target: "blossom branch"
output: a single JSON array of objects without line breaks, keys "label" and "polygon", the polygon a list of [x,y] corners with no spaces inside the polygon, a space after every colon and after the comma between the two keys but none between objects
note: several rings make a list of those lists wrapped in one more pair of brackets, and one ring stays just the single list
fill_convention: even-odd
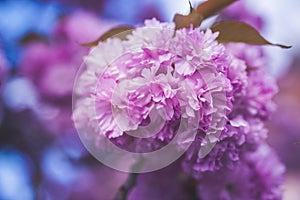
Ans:
[{"label": "blossom branch", "polygon": [[137,179],[138,174],[133,172],[139,171],[139,168],[140,170],[144,161],[144,158],[141,156],[140,156],[136,163],[132,166],[131,173],[129,173],[128,177],[124,184],[120,187],[114,199],[115,200],[126,200],[128,196],[128,195],[135,185],[136,185]]},{"label": "blossom branch", "polygon": [[125,182],[120,188],[117,193],[114,199],[115,200],[126,200],[130,191],[131,191],[136,184],[137,176],[139,174],[135,173],[130,173],[128,176],[127,180]]}]

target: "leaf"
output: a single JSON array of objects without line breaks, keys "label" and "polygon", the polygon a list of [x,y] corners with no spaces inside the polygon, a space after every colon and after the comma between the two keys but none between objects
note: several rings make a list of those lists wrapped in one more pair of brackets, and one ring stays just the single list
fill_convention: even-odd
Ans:
[{"label": "leaf", "polygon": [[217,39],[218,42],[222,43],[239,42],[248,44],[259,45],[271,45],[278,46],[282,48],[291,48],[291,46],[289,46],[278,44],[274,44],[268,41],[253,27],[248,24],[243,22],[231,21],[225,21],[217,23],[210,28],[214,32],[219,32],[219,35]]},{"label": "leaf", "polygon": [[191,3],[189,0],[190,8],[190,14],[186,16],[180,14],[176,14],[173,20],[174,21],[176,26],[176,30],[183,28],[190,28],[191,23],[192,24],[194,28],[200,26],[203,20],[209,17],[214,15],[220,11],[224,8],[237,0],[209,0],[197,6],[197,9],[193,9],[191,5]]},{"label": "leaf", "polygon": [[205,19],[210,17],[216,14],[222,10],[226,7],[233,3],[237,1],[238,0],[207,0],[207,1],[199,5],[196,10],[199,15],[203,16],[203,19]]},{"label": "leaf", "polygon": [[131,34],[134,28],[135,27],[129,26],[118,26],[116,27],[111,29],[102,35],[96,40],[88,43],[84,43],[80,45],[84,46],[89,47],[97,46],[99,42],[107,40],[109,38],[118,38],[122,40],[126,40],[127,35]]},{"label": "leaf", "polygon": [[176,26],[175,29],[177,30],[183,28],[190,28],[190,27],[192,24],[194,28],[197,27],[199,27],[201,25],[203,18],[203,17],[196,12],[197,11],[193,9],[191,13],[188,15],[187,16],[179,14],[176,14],[173,20]]},{"label": "leaf", "polygon": [[259,69],[256,67],[247,66],[246,71],[247,72],[251,72]]},{"label": "leaf", "polygon": [[28,33],[19,40],[19,44],[24,45],[26,45],[32,42],[36,42],[37,41],[47,43],[49,42],[47,37],[38,33],[34,32],[30,32]]}]

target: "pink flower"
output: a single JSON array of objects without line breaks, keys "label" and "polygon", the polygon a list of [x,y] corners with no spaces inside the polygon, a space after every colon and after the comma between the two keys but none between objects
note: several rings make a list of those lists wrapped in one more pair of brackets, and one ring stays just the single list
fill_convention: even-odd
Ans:
[{"label": "pink flower", "polygon": [[267,135],[267,129],[265,129],[262,121],[258,119],[249,119],[247,120],[241,116],[231,119],[227,125],[225,131],[221,135],[218,142],[212,150],[205,158],[201,158],[197,157],[197,153],[200,149],[203,138],[204,133],[199,133],[197,138],[190,148],[186,153],[186,157],[183,163],[183,167],[184,171],[192,175],[197,178],[201,178],[206,172],[213,172],[227,168],[231,169],[242,161],[242,158],[245,152],[254,151],[257,147],[260,142],[266,139]]},{"label": "pink flower", "polygon": [[[174,38],[174,23],[161,23],[155,20],[145,20],[145,26],[135,29],[126,42],[118,39],[110,39],[94,48],[85,60],[85,70],[78,80],[76,91],[80,97],[75,106],[74,119],[80,128],[93,127],[95,134],[87,134],[99,141],[103,137],[107,137],[124,147],[132,150],[141,149],[140,145],[144,144],[143,139],[132,139],[136,149],[126,143],[127,132],[136,130],[148,123],[156,120],[166,122],[161,127],[157,124],[158,130],[154,130],[148,142],[150,146],[161,142],[168,143],[174,136],[180,123],[179,118],[192,119],[198,118],[198,127],[209,135],[208,128],[224,130],[225,125],[214,125],[212,115],[220,110],[214,108],[211,92],[225,92],[224,100],[219,106],[222,111],[230,109],[233,87],[239,87],[237,83],[233,86],[231,80],[241,80],[246,75],[244,62],[235,61],[234,57],[226,53],[224,46],[216,42],[217,33],[212,33],[209,29],[205,32],[195,29],[184,29],[176,31]],[[234,65],[237,70],[234,76],[229,77],[227,72]],[[226,118],[226,112],[219,112],[220,118]],[[217,141],[216,136],[210,135],[210,141]],[[144,149],[148,149],[147,144]]]},{"label": "pink flower", "polygon": [[263,120],[268,119],[270,115],[276,108],[274,103],[272,99],[278,91],[276,80],[272,76],[268,75],[266,67],[267,60],[266,59],[261,48],[257,46],[249,45],[238,43],[234,43],[226,45],[226,49],[235,56],[245,62],[248,71],[243,80],[245,82],[244,87],[244,95],[239,95],[236,99],[235,108],[233,112],[237,114],[243,113],[247,116],[253,116],[261,118]]},{"label": "pink flower", "polygon": [[261,143],[255,152],[247,152],[242,161],[232,169],[223,169],[218,172],[212,172],[204,173],[201,179],[198,187],[199,197],[204,200],[215,199],[231,199],[235,200],[240,199],[272,199],[277,200],[282,199],[282,191],[281,187],[284,179],[285,168],[276,155],[269,146],[264,143]]},{"label": "pink flower", "polygon": [[[137,28],[128,36],[128,40],[122,41],[116,38],[109,39],[95,47],[85,59],[82,73],[77,81],[75,89],[74,120],[81,135],[89,141],[93,141],[98,152],[107,151],[106,138],[119,147],[131,152],[142,153],[155,151],[170,143],[175,136],[179,134],[178,149],[185,144],[192,143],[191,148],[187,150],[184,166],[185,171],[192,174],[196,177],[201,177],[202,172],[222,170],[224,168],[232,168],[240,162],[245,152],[255,151],[259,143],[266,138],[267,132],[264,126],[264,121],[270,114],[273,109],[272,98],[276,90],[276,83],[264,73],[262,62],[256,62],[257,70],[250,71],[248,65],[253,57],[261,57],[260,49],[236,50],[239,45],[221,45],[216,40],[218,33],[212,33],[210,29],[200,32],[199,28],[174,30],[174,23],[161,23],[155,20],[146,20],[144,26]],[[183,133],[177,133],[183,119],[190,121],[195,120],[196,130],[191,126],[187,126]],[[195,137],[188,137],[189,129],[194,131]]]}]

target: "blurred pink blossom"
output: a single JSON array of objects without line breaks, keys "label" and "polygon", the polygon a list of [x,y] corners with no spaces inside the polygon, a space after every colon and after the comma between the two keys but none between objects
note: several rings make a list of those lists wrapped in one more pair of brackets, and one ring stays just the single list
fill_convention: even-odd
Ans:
[{"label": "blurred pink blossom", "polygon": [[89,49],[80,45],[80,43],[89,42],[96,40],[101,35],[114,26],[117,23],[102,21],[96,16],[88,12],[78,11],[58,20],[48,43],[37,41],[26,45],[21,59],[19,63],[20,67],[19,73],[30,80],[34,85],[39,97],[40,103],[38,113],[41,119],[45,119],[46,121],[45,125],[57,133],[70,131],[74,127],[71,118],[72,94],[73,86],[77,71],[80,66],[84,56],[88,53]]}]

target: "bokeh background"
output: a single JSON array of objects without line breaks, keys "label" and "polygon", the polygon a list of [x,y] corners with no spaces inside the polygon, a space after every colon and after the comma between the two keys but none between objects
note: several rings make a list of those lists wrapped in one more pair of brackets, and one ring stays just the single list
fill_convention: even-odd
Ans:
[{"label": "bokeh background", "polygon": [[[71,99],[73,82],[83,58],[88,52],[87,48],[80,46],[80,43],[92,41],[111,28],[119,24],[136,25],[143,23],[144,19],[155,17],[163,21],[171,21],[175,13],[187,14],[189,10],[188,1],[179,0],[46,0],[0,0],[0,152],[0,199],[7,200],[56,199],[111,199],[126,178],[127,174],[115,171],[104,166],[92,157],[84,148],[78,136],[71,120]],[[264,47],[269,59],[269,73],[277,78],[280,90],[275,99],[278,106],[277,111],[267,125],[270,130],[268,142],[277,152],[287,168],[284,199],[291,200],[298,200],[300,196],[300,36],[299,17],[300,1],[294,0],[281,1],[277,0],[242,0],[248,10],[259,17],[263,23],[262,34],[271,41],[290,45],[294,47],[286,51],[276,47]],[[131,194],[132,198],[141,194],[163,199],[162,194],[169,193],[173,195],[164,198],[177,197],[183,188],[186,193],[184,197],[188,199],[191,192],[187,188],[191,181],[179,173],[177,163],[174,164],[160,171],[140,176],[138,187]],[[149,189],[162,176],[166,177],[158,184],[158,189]],[[181,183],[175,183],[169,178],[177,174]],[[212,24],[216,17],[212,17],[206,25]],[[201,1],[193,0],[191,4],[198,5]],[[172,185],[172,187],[159,187],[165,185]]]}]

